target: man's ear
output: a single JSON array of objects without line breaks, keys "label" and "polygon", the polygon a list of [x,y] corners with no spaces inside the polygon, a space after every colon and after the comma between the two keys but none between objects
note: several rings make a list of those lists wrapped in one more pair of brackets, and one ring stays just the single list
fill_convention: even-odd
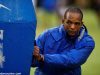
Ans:
[{"label": "man's ear", "polygon": [[62,19],[62,24],[64,24],[64,19]]}]

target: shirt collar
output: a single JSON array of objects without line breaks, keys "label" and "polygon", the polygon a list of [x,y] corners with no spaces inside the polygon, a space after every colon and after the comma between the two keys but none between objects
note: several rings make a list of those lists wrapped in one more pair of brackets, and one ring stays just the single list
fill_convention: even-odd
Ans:
[{"label": "shirt collar", "polygon": [[[67,38],[66,39],[67,41],[68,37],[71,38],[65,34],[67,33],[65,29],[64,30],[64,25],[60,25],[58,28],[52,31],[51,32],[51,33],[53,37],[57,42],[59,40],[63,37]],[[78,37],[74,39],[77,39],[78,38],[79,42],[81,40],[84,35],[84,33],[85,33],[83,29],[85,28],[81,28],[80,30],[80,34],[79,37]]]}]

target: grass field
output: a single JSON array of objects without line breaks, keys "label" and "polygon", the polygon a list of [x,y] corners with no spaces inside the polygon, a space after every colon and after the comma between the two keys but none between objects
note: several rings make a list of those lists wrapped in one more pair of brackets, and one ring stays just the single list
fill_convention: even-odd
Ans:
[{"label": "grass field", "polygon": [[[100,75],[100,26],[97,26],[97,22],[95,18],[95,16],[93,16],[93,14],[89,12],[87,12],[85,18],[84,22],[86,23],[89,33],[94,39],[95,41],[95,48],[90,56],[85,64],[82,65],[82,75]],[[39,26],[38,28],[37,26],[37,35],[43,31],[43,29],[44,31],[43,26]],[[31,68],[31,70],[30,75],[34,75],[34,68]]]}]

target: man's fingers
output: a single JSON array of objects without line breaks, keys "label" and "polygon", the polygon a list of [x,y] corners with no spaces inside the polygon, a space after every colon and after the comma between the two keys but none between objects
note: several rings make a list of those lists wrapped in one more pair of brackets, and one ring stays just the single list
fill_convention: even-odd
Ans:
[{"label": "man's fingers", "polygon": [[39,54],[39,47],[35,46],[34,45],[34,50],[33,55],[38,56]]},{"label": "man's fingers", "polygon": [[38,46],[34,46],[34,50],[38,50],[39,52],[39,47]]}]

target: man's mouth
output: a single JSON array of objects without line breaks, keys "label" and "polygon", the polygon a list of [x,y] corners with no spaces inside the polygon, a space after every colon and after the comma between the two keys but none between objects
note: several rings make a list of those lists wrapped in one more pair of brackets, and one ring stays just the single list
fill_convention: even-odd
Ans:
[{"label": "man's mouth", "polygon": [[71,36],[75,36],[76,35],[76,31],[68,31],[68,34]]},{"label": "man's mouth", "polygon": [[69,30],[68,32],[71,33],[76,33],[76,31]]}]

